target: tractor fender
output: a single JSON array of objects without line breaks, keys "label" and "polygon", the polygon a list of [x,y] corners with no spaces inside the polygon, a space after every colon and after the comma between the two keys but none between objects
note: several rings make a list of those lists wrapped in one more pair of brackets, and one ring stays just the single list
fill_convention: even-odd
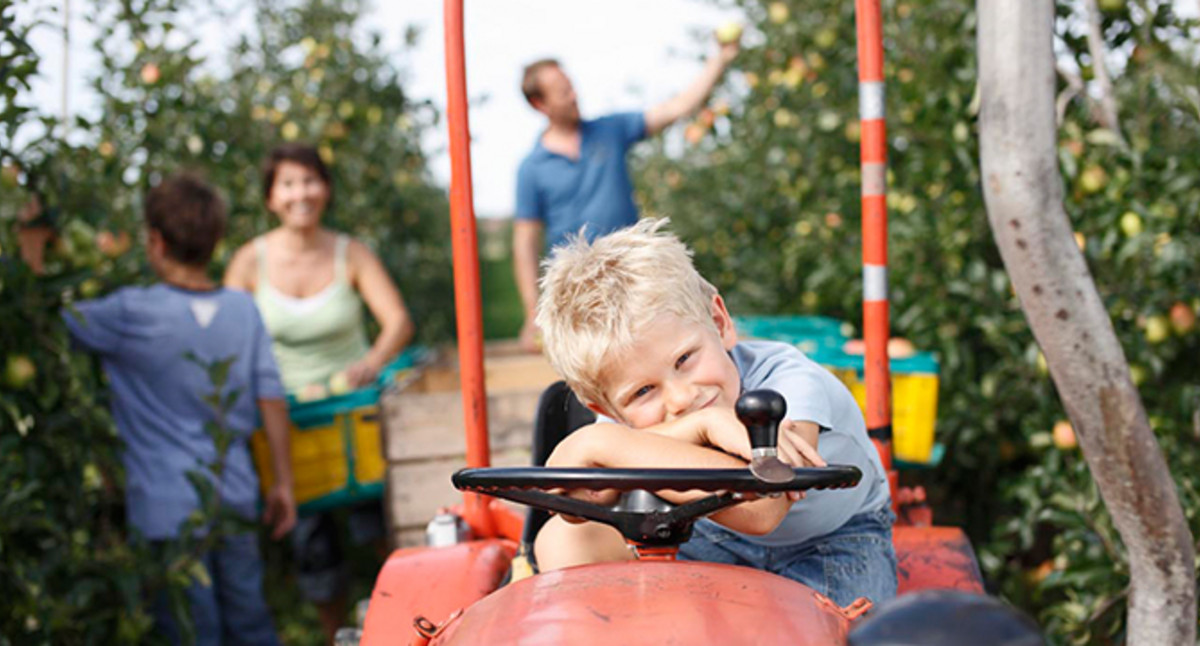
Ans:
[{"label": "tractor fender", "polygon": [[956,527],[921,527],[896,525],[893,529],[893,540],[897,558],[898,594],[933,589],[951,589],[982,594],[984,590],[981,573],[970,543],[963,531]]},{"label": "tractor fender", "polygon": [[396,550],[387,560],[378,575],[369,603],[363,629],[361,646],[404,646],[420,636],[414,625],[420,617],[426,623],[439,624],[447,620],[456,612],[483,598],[497,588],[507,570],[516,550],[515,542],[501,539],[486,539],[437,548],[419,547]]}]

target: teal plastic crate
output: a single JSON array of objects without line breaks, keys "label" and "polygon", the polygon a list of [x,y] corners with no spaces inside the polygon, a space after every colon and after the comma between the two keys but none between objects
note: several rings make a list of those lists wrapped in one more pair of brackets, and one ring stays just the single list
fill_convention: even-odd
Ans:
[{"label": "teal plastic crate", "polygon": [[833,318],[818,316],[754,316],[734,316],[734,322],[740,336],[752,338],[785,342],[796,346],[806,354],[811,354],[823,348],[840,349],[848,339],[847,331],[853,327]]}]

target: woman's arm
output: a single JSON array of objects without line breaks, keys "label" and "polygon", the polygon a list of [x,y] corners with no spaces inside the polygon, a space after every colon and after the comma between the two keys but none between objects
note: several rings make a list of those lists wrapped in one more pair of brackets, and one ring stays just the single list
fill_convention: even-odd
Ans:
[{"label": "woman's arm", "polygon": [[357,387],[373,381],[380,370],[408,344],[414,334],[415,328],[401,295],[382,263],[365,244],[352,239],[347,250],[347,262],[351,281],[360,294],[380,326],[380,333],[365,357],[348,368],[346,375],[352,387]]},{"label": "woman's arm", "polygon": [[225,287],[254,293],[256,286],[257,251],[252,240],[240,247],[235,253],[226,269],[223,281]]}]

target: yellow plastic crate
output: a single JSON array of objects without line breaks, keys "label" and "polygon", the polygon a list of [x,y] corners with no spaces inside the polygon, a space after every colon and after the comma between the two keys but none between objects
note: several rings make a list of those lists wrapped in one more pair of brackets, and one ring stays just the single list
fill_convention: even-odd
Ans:
[{"label": "yellow plastic crate", "polygon": [[[292,397],[288,398],[294,492],[300,513],[309,513],[364,500],[381,499],[386,471],[380,424],[379,400],[383,387],[411,373],[413,366],[428,358],[428,350],[411,346],[382,371],[375,384],[351,392],[314,401],[298,402]],[[273,484],[269,445],[264,433],[260,431],[251,436],[250,444],[264,495]]]},{"label": "yellow plastic crate", "polygon": [[[892,396],[893,456],[900,461],[918,464],[926,464],[932,462],[939,379],[937,373],[912,373],[908,374],[892,372]],[[833,373],[848,387],[865,415],[866,409],[866,386],[855,368],[832,368]]]},{"label": "yellow plastic crate", "polygon": [[[289,429],[291,443],[294,492],[300,511],[307,513],[367,499],[377,499],[381,496],[386,465],[383,455],[379,422],[378,391],[372,388],[322,400],[291,405],[289,411],[292,422]],[[251,437],[251,447],[264,494],[274,485],[268,439],[260,430]]]}]

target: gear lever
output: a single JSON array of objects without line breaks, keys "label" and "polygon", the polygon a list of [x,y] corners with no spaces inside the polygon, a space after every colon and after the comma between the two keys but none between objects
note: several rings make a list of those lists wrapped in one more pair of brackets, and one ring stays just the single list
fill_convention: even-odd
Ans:
[{"label": "gear lever", "polygon": [[744,392],[735,403],[735,412],[740,422],[747,428],[752,448],[752,459],[749,466],[750,471],[758,480],[769,483],[785,483],[795,478],[794,470],[778,458],[777,445],[779,425],[782,421],[786,412],[786,401],[778,392],[767,389]]}]

